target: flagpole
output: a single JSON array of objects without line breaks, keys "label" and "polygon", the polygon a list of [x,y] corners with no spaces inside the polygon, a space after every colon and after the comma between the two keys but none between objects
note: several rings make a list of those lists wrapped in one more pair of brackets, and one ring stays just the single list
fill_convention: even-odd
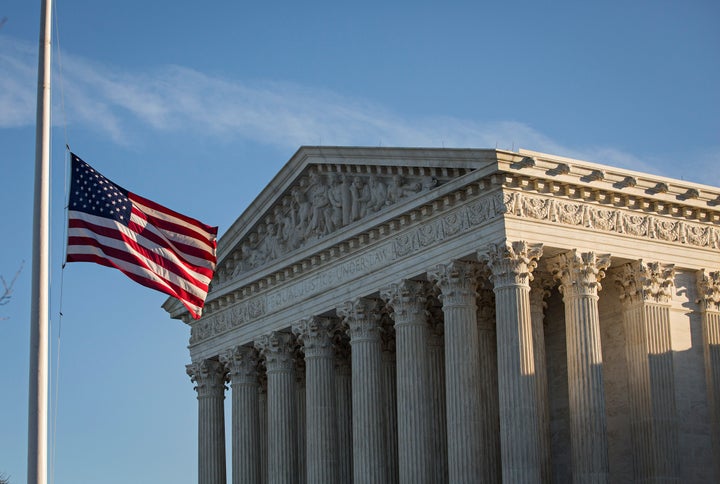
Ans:
[{"label": "flagpole", "polygon": [[41,14],[38,71],[36,133],[32,260],[31,330],[30,341],[28,436],[28,484],[47,484],[47,476],[48,342],[49,288],[49,212],[51,75],[51,16],[52,0],[41,0]]}]

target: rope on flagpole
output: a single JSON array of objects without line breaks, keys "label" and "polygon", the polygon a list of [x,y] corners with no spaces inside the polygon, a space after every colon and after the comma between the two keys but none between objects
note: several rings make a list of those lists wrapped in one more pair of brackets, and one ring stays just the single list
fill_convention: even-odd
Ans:
[{"label": "rope on flagpole", "polygon": [[67,119],[65,107],[64,90],[64,77],[61,51],[59,26],[57,10],[57,0],[53,4],[54,13],[56,48],[56,54],[58,66],[58,79],[60,90],[60,100],[65,147],[69,150],[69,146],[67,126]]},{"label": "rope on flagpole", "polygon": [[[63,300],[65,257],[65,249],[63,249],[63,258],[60,273],[59,304],[56,345],[55,352],[55,372],[50,378],[54,377],[54,384],[51,413],[52,435],[49,452],[50,458],[49,483],[54,484],[55,480],[56,444],[59,401],[59,390],[60,374],[63,308]],[[70,156],[70,151],[68,135],[68,126],[65,106],[64,87],[64,76],[61,50],[60,35],[56,0],[53,5],[55,28],[55,44],[58,69],[57,73],[60,90],[60,102],[65,150],[63,167],[64,177],[64,201],[68,196],[68,171]],[[67,225],[63,223],[63,241],[67,240]],[[67,219],[67,203],[63,204],[64,221]],[[52,316],[50,319],[52,324]]]},{"label": "rope on flagpole", "polygon": [[[58,325],[56,345],[56,354],[53,397],[52,408],[52,438],[50,452],[50,469],[49,476],[50,484],[54,484],[54,477],[56,450],[56,443],[58,412],[59,394],[59,381],[61,357],[61,341],[63,312],[64,272],[65,268],[66,248],[63,243],[64,248],[63,253],[63,262],[61,266],[60,277],[59,298]],[[66,149],[64,154],[65,190],[65,198],[67,199],[69,187],[67,174],[69,165],[70,155],[70,149],[66,144]],[[63,233],[63,240],[67,240],[67,224],[64,224]],[[65,202],[63,210],[66,220],[68,207]]]}]

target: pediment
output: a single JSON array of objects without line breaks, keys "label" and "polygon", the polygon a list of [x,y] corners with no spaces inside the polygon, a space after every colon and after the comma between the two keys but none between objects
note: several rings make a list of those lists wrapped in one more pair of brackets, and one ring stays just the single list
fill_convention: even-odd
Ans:
[{"label": "pediment", "polygon": [[343,233],[350,232],[398,207],[422,199],[438,187],[479,168],[495,164],[495,150],[452,150],[388,148],[356,148],[302,147],[223,236],[218,243],[218,264],[208,300],[212,299],[214,290],[237,284],[245,284],[282,265],[303,257],[333,240],[342,239]]}]

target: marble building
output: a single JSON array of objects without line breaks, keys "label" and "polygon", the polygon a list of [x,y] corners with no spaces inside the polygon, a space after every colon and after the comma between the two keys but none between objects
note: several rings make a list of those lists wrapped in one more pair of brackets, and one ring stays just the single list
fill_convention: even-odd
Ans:
[{"label": "marble building", "polygon": [[[302,147],[220,239],[217,268],[202,319],[192,320],[176,299],[165,302],[167,313],[191,326],[189,376],[197,388],[199,484],[234,484],[578,482],[720,482],[720,189],[531,151],[329,147]],[[230,436],[226,438],[225,405],[231,408]]]}]

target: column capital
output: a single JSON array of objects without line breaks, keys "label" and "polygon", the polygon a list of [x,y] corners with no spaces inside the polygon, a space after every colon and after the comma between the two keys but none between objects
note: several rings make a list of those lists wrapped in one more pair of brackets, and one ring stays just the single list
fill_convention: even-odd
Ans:
[{"label": "column capital", "polygon": [[459,260],[454,260],[447,264],[439,264],[427,272],[428,279],[437,284],[441,290],[440,298],[444,307],[457,306],[465,306],[467,298],[476,296],[476,290],[477,280],[479,273],[479,266],[478,262]]},{"label": "column capital", "polygon": [[334,353],[333,342],[337,325],[337,321],[332,318],[315,316],[307,319],[304,319],[293,325],[292,330],[297,337],[297,342],[301,346],[306,357],[332,357]]},{"label": "column capital", "polygon": [[665,264],[658,262],[646,262],[642,260],[637,260],[622,266],[615,274],[615,279],[620,291],[620,300],[626,305],[632,305],[638,303],[650,303],[669,304],[672,296],[675,272],[674,264]]},{"label": "column capital", "polygon": [[510,242],[506,241],[492,245],[477,252],[478,259],[486,263],[491,271],[491,277],[496,288],[519,285],[527,286],[532,279],[532,272],[537,266],[537,260],[543,255],[543,243],[531,243],[522,240]]},{"label": "column capital", "polygon": [[353,300],[348,301],[341,307],[337,309],[337,312],[347,326],[351,342],[362,340],[379,340],[380,336],[380,313],[377,301],[369,298],[357,298]]},{"label": "column capital", "polygon": [[703,269],[697,272],[698,301],[703,309],[706,311],[720,311],[720,271],[708,271]]},{"label": "column capital", "polygon": [[547,262],[547,268],[560,283],[559,289],[564,296],[596,296],[602,288],[600,280],[605,277],[605,270],[610,266],[611,254],[597,254],[593,252],[579,252],[577,248],[550,258]]},{"label": "column capital", "polygon": [[222,395],[225,389],[225,384],[227,381],[227,372],[224,366],[219,361],[211,359],[206,359],[186,365],[186,371],[192,382],[197,384],[194,388],[198,394],[198,398],[208,396],[213,396]]},{"label": "column capital", "polygon": [[380,296],[392,309],[391,315],[396,325],[401,324],[425,324],[426,320],[425,316],[428,293],[427,287],[427,283],[423,281],[403,280],[400,283],[392,284],[380,290]]},{"label": "column capital", "polygon": [[263,335],[255,341],[254,345],[258,350],[264,359],[267,373],[290,371],[294,370],[294,360],[295,340],[294,336],[290,333],[282,331],[274,331],[267,335]]},{"label": "column capital", "polygon": [[257,350],[253,347],[239,345],[230,348],[220,355],[219,360],[225,367],[229,373],[231,383],[257,383],[258,371],[258,362],[259,358]]},{"label": "column capital", "polygon": [[537,304],[545,308],[547,304],[544,300],[550,296],[550,292],[555,284],[555,280],[552,274],[545,271],[537,271],[533,273],[533,278],[530,282],[531,292],[530,296],[531,300],[531,304]]}]

